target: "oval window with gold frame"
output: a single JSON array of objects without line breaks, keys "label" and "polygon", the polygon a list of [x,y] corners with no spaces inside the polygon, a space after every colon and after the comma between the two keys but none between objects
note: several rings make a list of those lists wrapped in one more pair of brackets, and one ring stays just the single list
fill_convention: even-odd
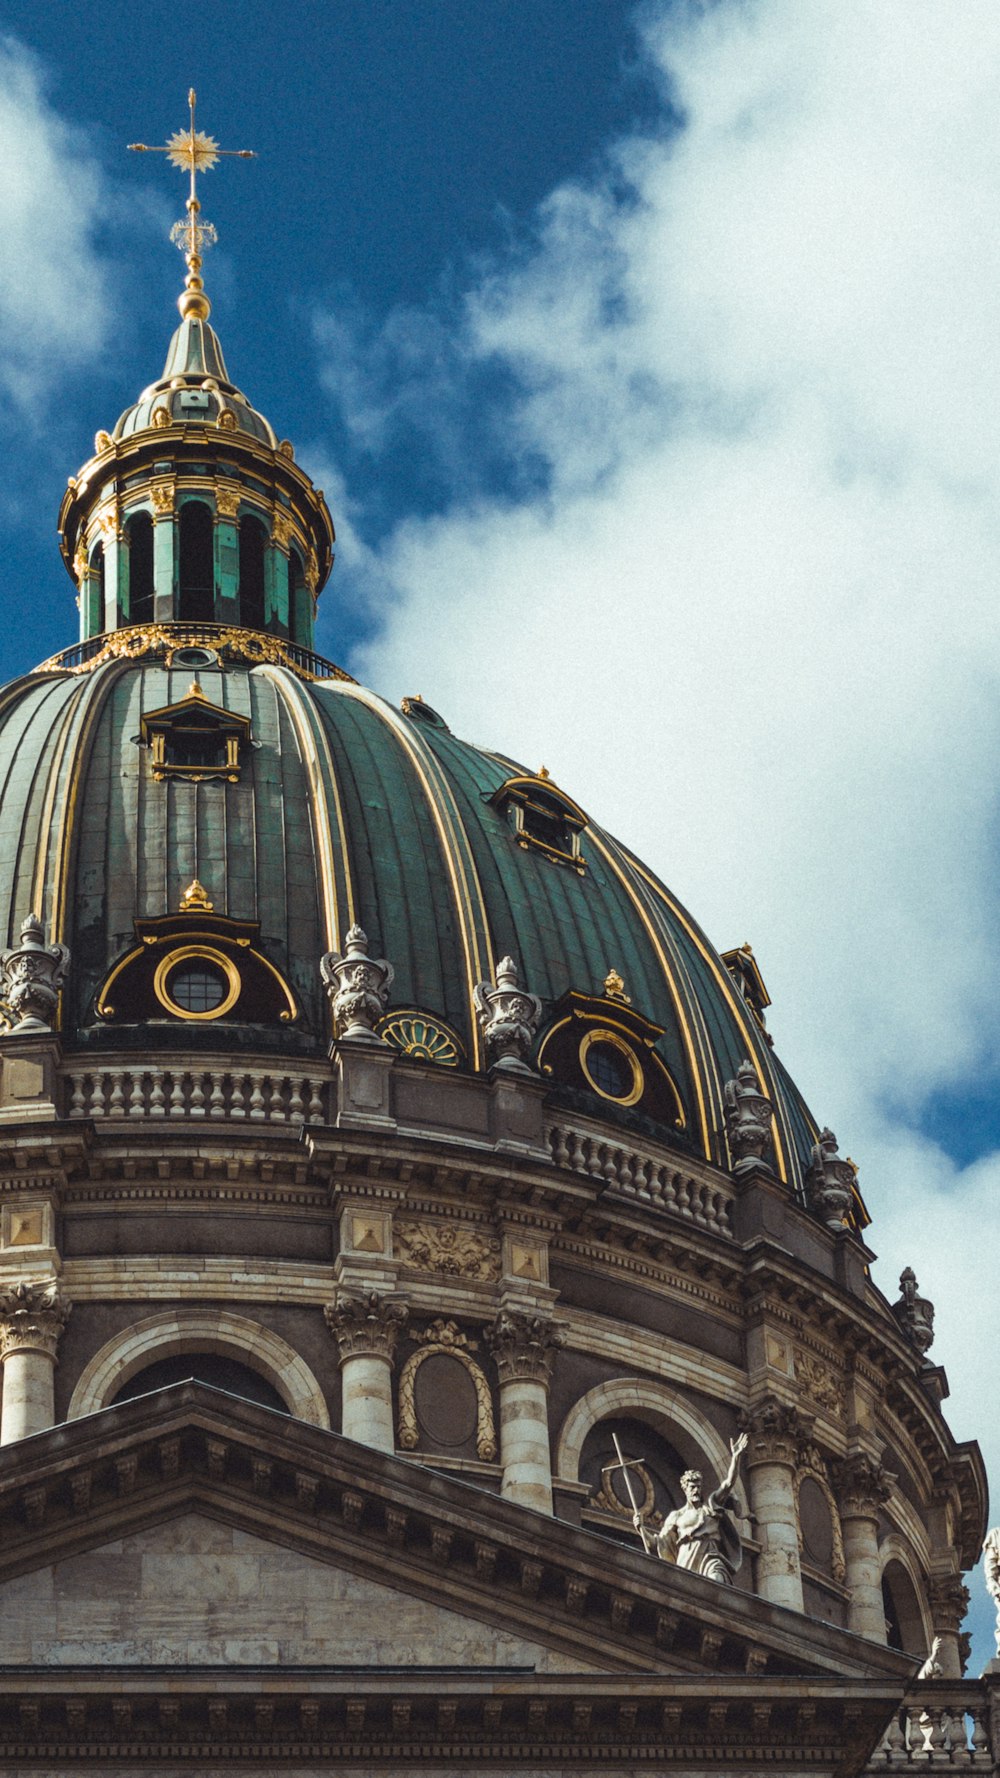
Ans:
[{"label": "oval window with gold frame", "polygon": [[579,1054],[580,1065],[588,1084],[600,1097],[623,1106],[635,1105],[643,1095],[645,1082],[643,1070],[633,1050],[618,1034],[607,1028],[596,1027],[587,1031],[580,1043]]},{"label": "oval window with gold frame", "polygon": [[241,977],[233,962],[220,951],[208,946],[188,945],[171,950],[158,964],[153,979],[154,992],[161,1005],[176,1018],[187,1020],[213,1020],[224,1016],[236,1004],[242,989]]}]

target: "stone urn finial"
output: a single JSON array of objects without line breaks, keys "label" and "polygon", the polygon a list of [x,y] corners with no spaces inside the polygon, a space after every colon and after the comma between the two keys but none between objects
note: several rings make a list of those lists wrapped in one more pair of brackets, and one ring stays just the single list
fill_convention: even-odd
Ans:
[{"label": "stone urn finial", "polygon": [[32,912],[22,921],[19,946],[0,955],[0,1002],[11,1021],[11,1030],[15,1032],[50,1031],[70,956],[69,950],[62,944],[45,945],[44,929],[38,916]]},{"label": "stone urn finial", "polygon": [[726,1082],[724,1088],[724,1112],[725,1126],[734,1172],[744,1171],[754,1164],[761,1165],[771,1137],[772,1106],[769,1100],[761,1091],[753,1064],[747,1057],[738,1067],[736,1077]]},{"label": "stone urn finial", "polygon": [[368,937],[357,923],[347,932],[343,954],[332,951],[321,958],[320,971],[331,1004],[335,1035],[342,1040],[377,1042],[376,1027],[384,1011],[395,970],[387,960],[370,958]]},{"label": "stone urn finial", "polygon": [[497,967],[495,984],[479,983],[474,990],[474,1003],[492,1065],[508,1072],[531,1073],[526,1059],[534,1038],[542,1008],[541,1000],[520,985],[517,966],[511,956],[505,956]]},{"label": "stone urn finial", "polygon": [[916,1275],[911,1267],[905,1267],[899,1279],[901,1294],[899,1301],[892,1305],[893,1313],[904,1332],[922,1355],[926,1354],[934,1340],[934,1306],[931,1301],[919,1295]]},{"label": "stone urn finial", "polygon": [[855,1179],[855,1170],[851,1162],[840,1157],[836,1137],[829,1128],[824,1128],[811,1152],[812,1163],[805,1179],[807,1199],[810,1207],[831,1230],[838,1231],[844,1226],[844,1219],[852,1204]]}]

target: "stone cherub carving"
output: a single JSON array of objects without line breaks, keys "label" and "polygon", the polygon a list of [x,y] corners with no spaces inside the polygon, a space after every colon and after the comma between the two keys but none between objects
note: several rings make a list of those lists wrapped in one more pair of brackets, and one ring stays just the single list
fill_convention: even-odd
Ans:
[{"label": "stone cherub carving", "polygon": [[509,1072],[531,1073],[527,1060],[542,1009],[541,1000],[520,985],[517,967],[513,959],[506,955],[498,965],[495,984],[479,983],[474,990],[475,1007],[493,1066]]},{"label": "stone cherub carving", "polygon": [[997,1655],[1000,1659],[1000,1527],[995,1527],[988,1532],[983,1547],[985,1584],[994,1602],[997,1614],[996,1633]]},{"label": "stone cherub carving", "polygon": [[70,954],[63,944],[45,945],[44,929],[38,916],[32,912],[22,921],[19,946],[0,954],[0,1004],[10,1021],[10,1030],[21,1032],[51,1030]]},{"label": "stone cherub carving", "polygon": [[734,1078],[726,1082],[724,1088],[724,1121],[735,1171],[744,1171],[756,1164],[761,1164],[771,1136],[772,1105],[759,1088],[756,1070],[748,1057],[740,1065]]},{"label": "stone cherub carving", "polygon": [[844,1219],[852,1206],[855,1171],[851,1162],[840,1157],[836,1137],[829,1128],[824,1128],[811,1151],[811,1165],[805,1180],[806,1193],[810,1208],[835,1232],[844,1226]]},{"label": "stone cherub carving", "polygon": [[361,927],[355,924],[346,933],[344,953],[330,952],[321,957],[320,971],[331,1005],[336,1036],[345,1040],[376,1041],[376,1027],[386,1005],[394,976],[393,966],[384,959],[372,959],[369,954],[369,940]]},{"label": "stone cherub carving", "polygon": [[[737,1520],[738,1502],[733,1491],[741,1457],[748,1444],[748,1436],[744,1433],[730,1443],[731,1460],[726,1474],[706,1499],[702,1498],[703,1477],[700,1471],[690,1469],[680,1478],[686,1504],[667,1515],[660,1530],[652,1540],[657,1556],[722,1584],[731,1584],[742,1560],[742,1542]],[[634,1513],[632,1522],[641,1536],[643,1528],[640,1513]]]}]

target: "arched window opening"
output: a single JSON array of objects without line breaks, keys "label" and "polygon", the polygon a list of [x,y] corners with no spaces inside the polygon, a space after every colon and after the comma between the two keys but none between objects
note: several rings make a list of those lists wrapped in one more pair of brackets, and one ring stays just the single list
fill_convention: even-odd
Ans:
[{"label": "arched window opening", "polygon": [[91,576],[87,588],[88,610],[87,615],[87,633],[92,636],[101,633],[105,626],[105,555],[103,543],[98,543],[92,553],[90,559]]},{"label": "arched window opening", "polygon": [[311,640],[305,613],[304,597],[306,592],[303,565],[296,551],[292,549],[289,554],[288,563],[288,612],[289,634],[291,641],[307,647]]},{"label": "arched window opening", "polygon": [[632,1524],[632,1505],[627,1485],[620,1469],[614,1439],[616,1433],[626,1459],[633,1465],[630,1475],[638,1506],[648,1532],[655,1533],[668,1513],[685,1502],[679,1478],[690,1467],[683,1456],[663,1434],[639,1419],[608,1418],[589,1431],[581,1450],[579,1478],[591,1490],[582,1510],[584,1524],[635,1549],[638,1540]]},{"label": "arched window opening", "polygon": [[882,1592],[888,1645],[900,1652],[923,1656],[927,1649],[927,1637],[919,1602],[913,1582],[902,1563],[893,1557],[886,1565],[882,1578]]},{"label": "arched window opening", "polygon": [[112,1397],[112,1403],[127,1401],[179,1382],[194,1380],[287,1414],[290,1409],[275,1387],[258,1373],[235,1359],[219,1353],[193,1351],[176,1353],[152,1363],[135,1373]]},{"label": "arched window opening", "polygon": [[261,629],[265,628],[265,550],[267,542],[267,533],[260,521],[248,516],[241,519],[239,530],[239,604],[241,625],[248,628]]},{"label": "arched window opening", "polygon": [[128,615],[130,624],[149,623],[153,617],[154,585],[154,554],[152,517],[147,513],[141,511],[129,521],[129,594]]},{"label": "arched window opening", "polygon": [[178,615],[181,620],[200,622],[213,620],[214,614],[214,528],[211,510],[200,501],[188,501],[183,504],[180,511],[179,608]]}]

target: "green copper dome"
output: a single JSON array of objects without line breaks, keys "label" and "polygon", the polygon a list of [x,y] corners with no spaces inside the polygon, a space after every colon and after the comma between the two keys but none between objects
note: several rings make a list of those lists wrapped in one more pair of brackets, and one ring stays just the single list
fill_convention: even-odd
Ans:
[{"label": "green copper dome", "polygon": [[[386,1018],[424,1035],[413,1051],[478,1072],[486,1066],[473,993],[509,953],[543,1006],[537,1061],[553,1092],[568,1094],[580,1108],[628,1127],[657,1127],[682,1149],[725,1161],[723,1087],[748,1055],[775,1108],[775,1169],[794,1187],[801,1179],[816,1130],[772,1049],[743,984],[656,877],[545,776],[455,737],[436,713],[415,698],[398,709],[351,681],[318,681],[274,662],[254,666],[184,645],[180,634],[172,655],[39,672],[8,687],[0,707],[0,919],[10,944],[31,907],[42,912],[48,935],[68,945],[72,961],[63,1001],[63,1041],[68,1050],[145,1048],[157,1044],[326,1055],[332,1031],[318,963],[357,922],[396,971]],[[167,931],[179,942],[202,906],[200,921],[261,963],[275,992],[217,1021],[184,1020],[171,1006],[129,998],[124,986]],[[564,1033],[585,1028],[602,1039],[606,1075],[582,1073],[565,1050]],[[664,1089],[641,1099],[615,1087],[615,1043]],[[215,766],[190,740],[210,732],[221,736]]]},{"label": "green copper dome", "polygon": [[242,433],[275,449],[279,442],[268,420],[254,409],[229,377],[218,337],[208,321],[190,317],[182,321],[172,338],[161,378],[143,391],[137,401],[124,410],[110,435],[117,442],[145,429],[173,425],[222,426],[224,430]]}]

